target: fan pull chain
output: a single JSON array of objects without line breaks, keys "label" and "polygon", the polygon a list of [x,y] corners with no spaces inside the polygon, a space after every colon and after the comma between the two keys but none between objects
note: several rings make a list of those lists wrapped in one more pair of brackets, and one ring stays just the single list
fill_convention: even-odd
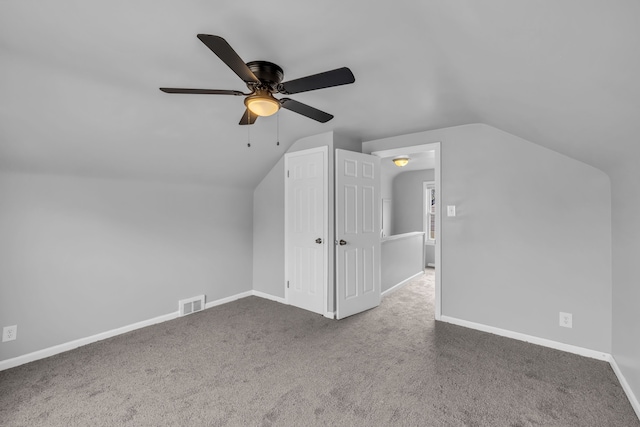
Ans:
[{"label": "fan pull chain", "polygon": [[279,138],[279,115],[278,113],[276,118],[277,120],[277,144],[275,145],[279,146],[280,145]]},{"label": "fan pull chain", "polygon": [[[248,135],[247,143],[247,147],[251,147],[251,145],[250,140],[251,142],[250,134],[250,130],[251,126],[248,124],[247,125],[247,137]],[[247,110],[248,114],[248,122],[249,124],[251,121],[251,112],[248,108]]]}]

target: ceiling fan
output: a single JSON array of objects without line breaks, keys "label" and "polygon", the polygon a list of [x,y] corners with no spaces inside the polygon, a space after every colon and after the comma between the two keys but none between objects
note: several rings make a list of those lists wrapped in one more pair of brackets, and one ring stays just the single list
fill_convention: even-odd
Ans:
[{"label": "ceiling fan", "polygon": [[162,92],[182,94],[206,94],[244,96],[246,109],[239,123],[241,125],[249,125],[254,124],[258,116],[269,116],[275,114],[281,107],[323,123],[333,119],[332,115],[300,102],[287,98],[276,99],[273,95],[277,93],[287,95],[331,87],[354,83],[355,77],[348,67],[344,67],[285,82],[281,82],[284,76],[282,68],[276,64],[266,61],[253,61],[245,63],[225,40],[219,36],[203,34],[198,34],[198,38],[246,83],[249,93],[233,90],[170,88],[160,88]]}]

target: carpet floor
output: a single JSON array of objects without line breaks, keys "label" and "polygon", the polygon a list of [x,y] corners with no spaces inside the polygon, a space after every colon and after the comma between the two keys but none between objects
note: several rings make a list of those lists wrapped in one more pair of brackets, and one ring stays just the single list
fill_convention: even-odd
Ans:
[{"label": "carpet floor", "polygon": [[433,276],[431,272],[384,298],[380,307],[337,322],[293,307],[255,297],[250,297],[157,325],[151,326],[28,364],[0,372],[0,426],[307,426],[316,425],[361,426],[640,426],[639,421],[608,363],[606,363],[433,320]]}]

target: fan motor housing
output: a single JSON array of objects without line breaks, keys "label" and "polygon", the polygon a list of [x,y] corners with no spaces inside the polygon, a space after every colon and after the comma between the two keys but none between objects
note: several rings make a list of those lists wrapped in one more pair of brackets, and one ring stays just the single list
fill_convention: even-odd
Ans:
[{"label": "fan motor housing", "polygon": [[252,61],[245,64],[248,65],[247,66],[256,77],[262,82],[270,86],[278,85],[283,79],[284,75],[282,68],[276,64],[266,61]]}]

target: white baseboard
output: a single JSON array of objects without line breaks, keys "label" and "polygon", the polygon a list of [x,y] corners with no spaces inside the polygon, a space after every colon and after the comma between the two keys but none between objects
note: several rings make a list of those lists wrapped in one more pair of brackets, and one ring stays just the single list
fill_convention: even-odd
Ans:
[{"label": "white baseboard", "polygon": [[[87,337],[54,346],[9,359],[0,361],[0,371],[19,366],[34,361],[42,359],[89,344],[119,335],[138,329],[174,319],[178,317],[180,311],[175,312],[163,315],[150,319],[107,331]],[[206,303],[204,308],[206,309],[240,299],[252,295],[254,291],[248,291],[239,294]]]},{"label": "white baseboard", "polygon": [[616,362],[615,357],[611,355],[609,362],[620,383],[628,398],[630,403],[636,414],[640,420],[640,403],[638,399],[634,393]]},{"label": "white baseboard", "polygon": [[607,353],[585,348],[533,336],[521,333],[485,325],[442,315],[440,321],[490,333],[497,335],[547,347],[587,357],[599,360],[608,361],[611,359],[611,355]]},{"label": "white baseboard", "polygon": [[[285,298],[276,296],[259,291],[253,290],[251,295],[270,300],[287,305],[288,305]],[[330,319],[334,319],[335,317],[335,312],[328,312],[328,311],[323,314],[323,316]]]},{"label": "white baseboard", "polygon": [[241,293],[228,297],[205,303],[205,309],[207,309],[220,305],[224,304],[253,295],[253,291],[248,291]]},{"label": "white baseboard", "polygon": [[[579,355],[609,362],[639,419],[640,419],[640,403],[625,378],[615,360],[610,354],[511,331],[476,323],[447,316],[441,316],[440,321],[474,329],[555,349]],[[6,360],[0,362],[0,371],[15,367],[77,348],[89,344],[145,327],[177,318],[179,311],[171,313],[87,337],[58,345]],[[206,309],[220,305],[253,295],[259,297],[286,304],[285,299],[258,291],[253,290],[240,293],[235,295],[206,303]],[[400,288],[414,278],[422,274],[421,272],[399,283],[381,294],[384,296]],[[335,316],[335,312],[326,312],[323,316],[333,319]]]},{"label": "white baseboard", "polygon": [[52,356],[64,352],[92,343],[106,339],[118,335],[148,326],[177,318],[179,314],[179,311],[171,313],[111,330],[87,337],[68,342],[9,359],[0,362],[0,371],[15,367],[27,363]]},{"label": "white baseboard", "polygon": [[251,295],[270,300],[284,304],[286,304],[285,298],[272,295],[259,291],[253,290]]},{"label": "white baseboard", "polygon": [[616,362],[615,358],[611,354],[567,344],[516,332],[502,329],[442,315],[440,321],[490,333],[555,349],[595,359],[609,362],[638,418],[640,419],[640,403],[634,393]]},{"label": "white baseboard", "polygon": [[398,283],[389,289],[381,293],[381,297],[384,297],[393,292],[399,289],[415,278],[420,276],[424,274],[424,271],[421,271],[404,280]]}]

